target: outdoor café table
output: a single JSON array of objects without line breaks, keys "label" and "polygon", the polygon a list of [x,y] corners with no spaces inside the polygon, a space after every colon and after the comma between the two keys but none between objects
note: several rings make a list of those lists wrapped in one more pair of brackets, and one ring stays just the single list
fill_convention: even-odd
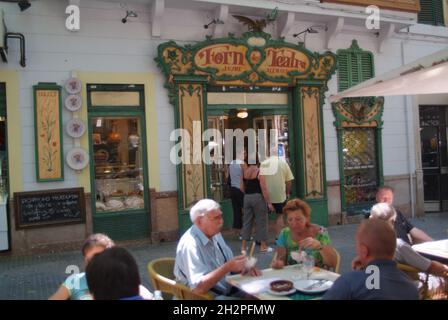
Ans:
[{"label": "outdoor caf\u00e9 table", "polygon": [[412,248],[419,253],[433,260],[435,260],[448,265],[448,239],[442,240],[425,242],[420,244],[413,245]]},{"label": "outdoor caf\u00e9 table", "polygon": [[[324,292],[317,294],[308,294],[297,291],[289,295],[284,296],[274,295],[268,292],[271,282],[277,280],[289,280],[293,282],[306,277],[303,271],[300,271],[297,265],[285,266],[283,269],[274,269],[270,268],[262,270],[261,269],[262,275],[258,277],[247,275],[233,275],[225,277],[227,282],[254,297],[260,300],[303,300],[318,299],[323,296]],[[334,281],[339,277],[339,274],[315,267],[309,279],[324,279]]]}]

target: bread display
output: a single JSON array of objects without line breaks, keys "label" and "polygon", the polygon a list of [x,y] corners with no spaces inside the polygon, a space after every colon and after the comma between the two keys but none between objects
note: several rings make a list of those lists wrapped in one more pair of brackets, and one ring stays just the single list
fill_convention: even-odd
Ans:
[{"label": "bread display", "polygon": [[111,209],[114,210],[122,209],[124,206],[123,202],[119,200],[113,199],[106,201],[106,205],[109,210]]},{"label": "bread display", "polygon": [[99,211],[105,211],[107,210],[106,206],[103,202],[99,201],[96,201],[96,209]]},{"label": "bread display", "polygon": [[126,199],[124,203],[125,203],[126,207],[131,208],[140,208],[144,206],[144,202],[143,198],[136,196],[132,196],[127,198]]}]

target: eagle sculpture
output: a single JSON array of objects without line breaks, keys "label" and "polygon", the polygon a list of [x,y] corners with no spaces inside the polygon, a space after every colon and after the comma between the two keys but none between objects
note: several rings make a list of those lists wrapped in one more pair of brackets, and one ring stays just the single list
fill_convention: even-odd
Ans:
[{"label": "eagle sculpture", "polygon": [[267,17],[263,19],[255,20],[251,19],[245,16],[237,15],[231,15],[235,18],[240,22],[247,26],[248,26],[249,31],[256,32],[263,32],[264,28],[269,24],[276,20],[278,13],[278,9],[277,7],[265,16]]}]

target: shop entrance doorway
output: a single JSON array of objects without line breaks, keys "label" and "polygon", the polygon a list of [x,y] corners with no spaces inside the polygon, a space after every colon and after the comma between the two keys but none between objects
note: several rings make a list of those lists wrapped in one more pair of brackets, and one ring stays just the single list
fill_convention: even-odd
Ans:
[{"label": "shop entrance doorway", "polygon": [[448,106],[420,106],[420,123],[421,149],[424,186],[424,193],[425,211],[444,211],[448,210],[448,190],[446,187],[448,183]]},{"label": "shop entrance doorway", "polygon": [[[265,93],[256,94],[250,93],[209,93],[208,97],[207,120],[207,125],[208,129],[216,129],[220,132],[223,139],[220,141],[214,141],[210,144],[215,147],[220,143],[221,151],[222,163],[213,163],[208,166],[208,180],[210,188],[210,197],[220,203],[224,217],[224,227],[230,228],[233,223],[232,207],[230,197],[230,188],[227,182],[228,163],[226,163],[226,144],[225,133],[226,129],[234,130],[241,129],[244,133],[251,129],[254,129],[257,139],[256,145],[258,154],[265,149],[260,149],[260,142],[258,137],[259,129],[265,129],[266,135],[262,136],[266,152],[268,152],[271,137],[269,133],[271,129],[276,130],[278,139],[278,155],[286,160],[294,172],[295,163],[294,159],[294,143],[293,134],[290,125],[290,119],[292,119],[291,109],[289,105],[288,92],[271,94]],[[233,144],[236,144],[236,138],[234,138]],[[247,137],[245,145],[247,149]],[[292,193],[295,194],[295,187]]]}]

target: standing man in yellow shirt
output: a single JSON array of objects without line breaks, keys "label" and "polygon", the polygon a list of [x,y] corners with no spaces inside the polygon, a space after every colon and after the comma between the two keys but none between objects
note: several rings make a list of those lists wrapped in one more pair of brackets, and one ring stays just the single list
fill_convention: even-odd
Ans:
[{"label": "standing man in yellow shirt", "polygon": [[[292,182],[295,179],[287,162],[278,156],[278,150],[276,148],[271,151],[271,156],[262,162],[260,166],[260,171],[259,175],[260,183],[263,193],[268,195],[268,199],[264,199],[267,203],[269,210],[277,212],[276,229],[276,237],[284,227],[283,211],[283,207],[291,194]],[[266,188],[266,190],[262,189]]]}]

